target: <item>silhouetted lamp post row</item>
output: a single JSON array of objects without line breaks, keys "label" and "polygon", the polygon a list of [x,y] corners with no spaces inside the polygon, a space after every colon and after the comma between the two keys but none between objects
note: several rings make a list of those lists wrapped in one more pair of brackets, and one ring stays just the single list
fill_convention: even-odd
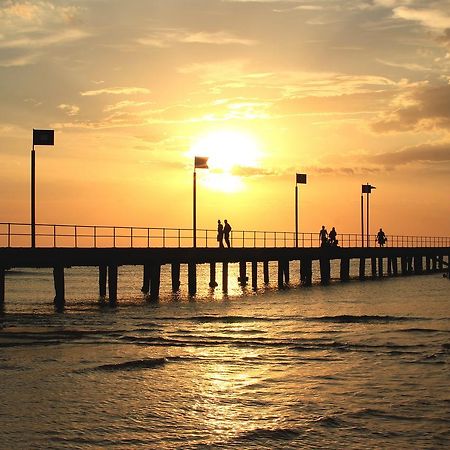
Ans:
[{"label": "silhouetted lamp post row", "polygon": [[36,191],[35,187],[36,183],[35,168],[35,145],[54,145],[54,130],[47,130],[33,129],[33,145],[31,153],[31,247],[35,249],[36,243],[36,229],[35,231],[36,223]]},{"label": "silhouetted lamp post row", "polygon": [[364,205],[363,194],[366,194],[366,213],[367,221],[366,225],[367,229],[366,237],[367,241],[367,247],[370,247],[370,237],[369,226],[370,222],[369,209],[369,199],[372,189],[376,189],[376,187],[371,185],[368,183],[362,185],[361,202],[361,231],[362,247],[364,247]]},{"label": "silhouetted lamp post row", "polygon": [[295,196],[295,246],[297,249],[298,245],[298,224],[299,220],[298,207],[299,192],[298,191],[298,184],[306,184],[307,182],[307,175],[305,174],[297,173],[296,175]]}]

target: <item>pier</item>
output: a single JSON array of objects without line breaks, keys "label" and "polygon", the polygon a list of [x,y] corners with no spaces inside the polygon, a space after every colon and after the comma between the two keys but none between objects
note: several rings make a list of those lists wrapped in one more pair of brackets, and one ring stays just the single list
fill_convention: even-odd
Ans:
[{"label": "pier", "polygon": [[[212,289],[220,287],[224,293],[228,291],[228,264],[239,263],[239,283],[243,286],[250,284],[255,291],[258,287],[258,267],[262,266],[264,284],[269,283],[269,261],[277,264],[277,286],[282,289],[295,282],[307,287],[312,284],[313,262],[317,261],[320,272],[320,282],[325,285],[332,279],[331,260],[339,260],[339,274],[333,274],[333,278],[345,282],[350,280],[350,261],[357,261],[359,265],[359,279],[417,275],[446,271],[450,277],[450,238],[418,237],[397,237],[404,245],[385,247],[359,247],[357,235],[340,235],[341,241],[350,245],[334,247],[318,247],[316,234],[301,235],[299,241],[316,245],[294,247],[295,237],[292,233],[282,233],[282,239],[273,232],[235,232],[234,243],[242,239],[240,247],[226,248],[209,247],[208,239],[201,241],[204,246],[195,248],[182,246],[183,232],[179,230],[175,233],[177,246],[169,246],[169,230],[157,234],[159,241],[155,237],[155,229],[145,229],[149,232],[141,233],[132,228],[125,228],[130,232],[131,240],[127,244],[121,240],[125,237],[113,227],[112,237],[103,230],[100,234],[96,227],[94,235],[69,233],[65,225],[42,225],[57,233],[49,236],[47,232],[38,234],[48,246],[31,248],[13,245],[29,238],[28,233],[16,232],[10,223],[0,235],[2,245],[0,249],[0,307],[5,303],[5,274],[9,268],[52,268],[55,292],[54,304],[57,309],[62,310],[65,304],[65,269],[76,266],[89,266],[98,271],[98,297],[107,298],[112,306],[116,305],[118,296],[118,267],[127,265],[142,266],[142,286],[137,287],[153,301],[157,301],[160,295],[161,267],[170,264],[171,284],[174,293],[180,289],[180,265],[187,265],[189,295],[195,296],[197,289],[197,265],[209,264],[209,285]],[[97,247],[98,239],[113,239],[114,246]],[[92,241],[89,246],[79,248],[77,239],[88,238]],[[137,236],[147,241],[149,245],[144,247],[135,247]],[[216,267],[219,263],[222,267],[222,280],[216,280]],[[204,236],[214,237],[214,230],[204,230]],[[263,239],[265,246],[256,246],[257,240]],[[296,266],[296,273],[290,273],[290,268]],[[156,246],[163,239],[165,245]],[[58,227],[64,230],[57,235]],[[257,233],[265,233],[261,238]]]}]

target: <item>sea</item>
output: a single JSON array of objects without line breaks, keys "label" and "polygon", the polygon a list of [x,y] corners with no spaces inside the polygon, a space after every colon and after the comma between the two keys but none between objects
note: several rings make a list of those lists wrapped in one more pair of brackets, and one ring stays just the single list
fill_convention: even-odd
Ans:
[{"label": "sea", "polygon": [[[371,449],[450,449],[450,282],[440,274],[357,281],[357,267],[352,268],[353,279],[345,284],[334,278],[328,286],[321,286],[315,266],[313,287],[299,286],[299,267],[291,263],[291,285],[281,290],[276,287],[276,267],[271,265],[271,283],[264,286],[260,267],[258,289],[238,285],[238,265],[230,265],[228,294],[209,287],[209,265],[198,266],[198,294],[192,298],[187,293],[187,273],[183,266],[181,291],[171,293],[169,267],[163,267],[159,302],[152,302],[141,293],[143,267],[120,267],[117,307],[98,297],[98,269],[82,267],[66,269],[66,309],[56,313],[53,307],[53,281],[51,269],[19,269],[6,272],[6,301],[0,319],[0,449],[8,449]],[[216,278],[221,281],[220,266]]]}]

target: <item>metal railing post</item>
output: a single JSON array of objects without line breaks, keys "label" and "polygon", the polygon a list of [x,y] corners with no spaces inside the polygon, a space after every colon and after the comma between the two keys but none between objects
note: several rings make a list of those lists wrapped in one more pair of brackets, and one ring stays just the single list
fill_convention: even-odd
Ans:
[{"label": "metal railing post", "polygon": [[75,247],[76,248],[78,247],[77,236],[77,227],[75,224],[74,231]]}]

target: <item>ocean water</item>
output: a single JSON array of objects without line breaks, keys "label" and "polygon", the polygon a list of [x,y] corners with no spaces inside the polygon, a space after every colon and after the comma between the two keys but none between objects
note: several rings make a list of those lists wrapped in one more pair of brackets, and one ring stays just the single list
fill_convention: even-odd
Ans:
[{"label": "ocean water", "polygon": [[[97,298],[97,272],[91,268],[66,269],[66,311],[54,313],[52,275],[49,269],[10,271],[6,277],[6,299],[4,313],[0,317],[0,449],[302,449],[407,449],[442,449],[450,447],[450,282],[439,274],[340,283],[335,280],[328,286],[299,287],[296,266],[291,266],[292,287],[280,291],[270,284],[254,292],[237,284],[238,266],[230,267],[229,295],[208,288],[209,266],[199,266],[198,296],[190,299],[186,292],[186,276],[183,272],[181,293],[171,294],[169,273],[164,267],[160,302],[151,304],[140,292],[142,268],[120,268],[118,306],[113,309]],[[275,267],[271,267],[272,280],[276,280]]]}]

